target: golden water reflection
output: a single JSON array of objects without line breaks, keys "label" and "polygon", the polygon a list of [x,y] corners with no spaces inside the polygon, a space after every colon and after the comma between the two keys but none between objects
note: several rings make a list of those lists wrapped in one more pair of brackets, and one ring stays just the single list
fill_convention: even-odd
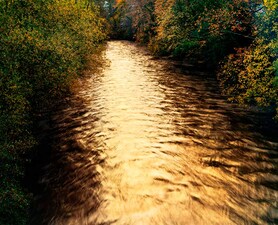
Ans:
[{"label": "golden water reflection", "polygon": [[[45,187],[45,192],[40,196],[38,212],[42,217],[34,219],[38,224],[97,224],[125,224],[129,225],[168,224],[194,225],[207,224],[274,224],[278,221],[277,200],[277,175],[278,143],[277,136],[273,135],[277,127],[267,128],[262,113],[248,112],[228,103],[220,97],[215,80],[201,73],[197,74],[186,73],[169,61],[154,59],[143,49],[129,42],[121,41],[113,41],[108,43],[105,55],[108,63],[100,74],[94,75],[89,79],[83,90],[78,93],[76,98],[84,99],[84,105],[76,104],[58,113],[55,118],[58,125],[55,132],[58,140],[56,144],[51,163],[46,166],[41,182]],[[262,135],[266,130],[270,135]]]}]

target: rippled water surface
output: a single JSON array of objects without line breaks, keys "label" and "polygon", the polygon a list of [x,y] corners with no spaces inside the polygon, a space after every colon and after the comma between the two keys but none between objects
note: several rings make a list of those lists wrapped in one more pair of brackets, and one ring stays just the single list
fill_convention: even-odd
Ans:
[{"label": "rippled water surface", "polygon": [[263,113],[248,111],[228,103],[220,95],[215,80],[202,73],[187,72],[181,67],[175,66],[173,62],[153,58],[143,49],[130,42],[113,41],[108,43],[105,57],[108,63],[99,74],[92,75],[81,90],[73,97],[71,106],[57,112],[53,119],[57,125],[52,132],[55,137],[50,163],[43,168],[44,174],[39,181],[45,190],[38,197],[33,224],[73,225],[101,225],[112,224],[141,225],[164,224],[170,225],[233,224],[278,224],[278,175],[277,171],[278,147],[277,129]]}]

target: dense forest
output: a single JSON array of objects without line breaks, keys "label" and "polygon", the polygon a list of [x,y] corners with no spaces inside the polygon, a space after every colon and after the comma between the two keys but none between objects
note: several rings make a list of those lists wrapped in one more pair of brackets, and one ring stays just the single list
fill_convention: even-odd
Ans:
[{"label": "dense forest", "polygon": [[30,153],[36,149],[38,142],[34,133],[37,119],[69,93],[70,89],[76,78],[81,75],[89,57],[107,38],[132,40],[145,44],[155,54],[159,56],[170,56],[177,59],[184,59],[198,66],[202,64],[209,70],[215,71],[222,91],[232,101],[270,111],[278,113],[278,40],[277,36],[278,28],[278,3],[274,0],[214,0],[107,0],[0,0],[0,154],[0,224],[27,224],[32,196],[23,184],[25,170],[25,166],[30,163]]}]

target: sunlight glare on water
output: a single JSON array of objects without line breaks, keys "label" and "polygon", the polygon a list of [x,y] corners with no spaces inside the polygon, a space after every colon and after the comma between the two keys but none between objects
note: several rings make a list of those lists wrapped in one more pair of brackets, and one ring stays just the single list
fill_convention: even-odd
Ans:
[{"label": "sunlight glare on water", "polygon": [[[222,224],[274,224],[278,221],[277,200],[277,173],[278,145],[274,130],[270,130],[261,123],[264,114],[247,111],[226,102],[220,95],[215,80],[205,75],[185,73],[174,67],[172,62],[155,59],[142,48],[125,41],[110,41],[104,56],[108,62],[104,67],[102,72],[89,78],[87,83],[77,96],[85,101],[83,105],[77,104],[58,113],[54,118],[57,123],[56,136],[57,141],[51,162],[45,168],[45,173],[40,182],[47,188],[40,198],[38,212],[42,215],[39,223],[59,225],[90,224],[94,225],[107,224],[147,225],[158,224],[181,225]],[[266,129],[268,136],[261,134]]]}]

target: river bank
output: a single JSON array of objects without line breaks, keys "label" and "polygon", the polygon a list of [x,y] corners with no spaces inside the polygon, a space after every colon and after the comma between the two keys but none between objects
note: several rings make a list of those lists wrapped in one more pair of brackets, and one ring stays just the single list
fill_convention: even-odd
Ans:
[{"label": "river bank", "polygon": [[104,20],[100,18],[98,10],[86,6],[85,2],[74,3],[67,1],[43,1],[24,1],[0,1],[0,44],[1,48],[0,55],[0,180],[0,224],[9,225],[20,224],[27,224],[30,206],[33,196],[28,190],[24,179],[26,166],[30,164],[30,157],[36,149],[38,142],[36,134],[38,127],[37,121],[46,115],[49,110],[53,109],[60,99],[68,95],[73,81],[79,77],[86,61],[86,56],[95,51],[97,46],[107,38],[104,29]]}]

